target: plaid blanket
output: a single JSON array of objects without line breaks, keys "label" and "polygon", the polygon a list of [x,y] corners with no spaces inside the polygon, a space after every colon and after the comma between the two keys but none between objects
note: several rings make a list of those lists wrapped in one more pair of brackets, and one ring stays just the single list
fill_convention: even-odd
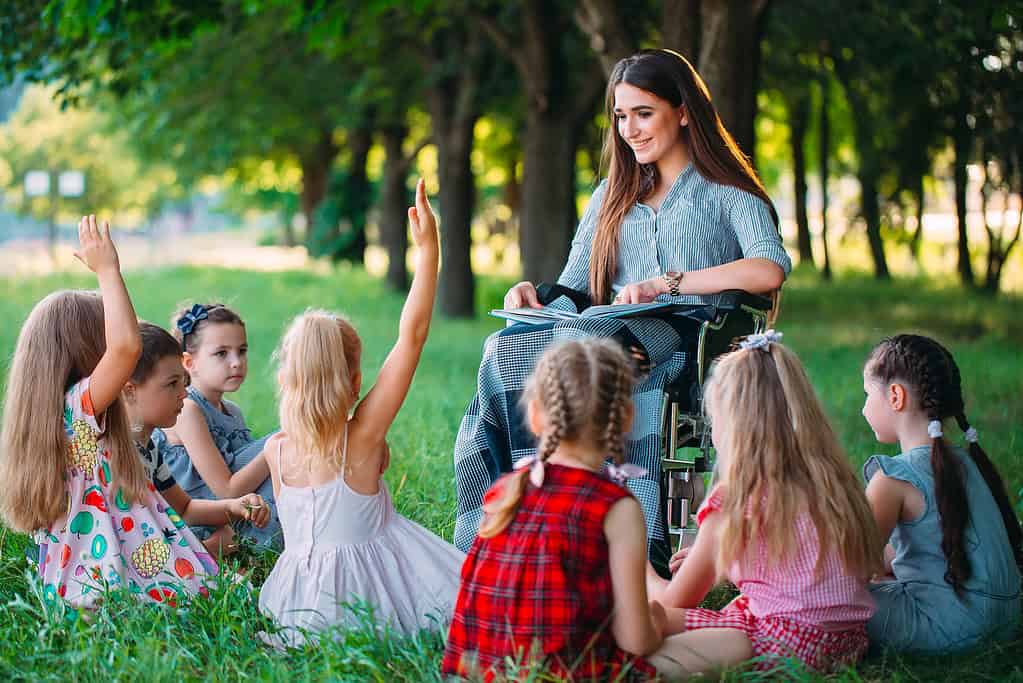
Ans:
[{"label": "plaid blanket", "polygon": [[[558,341],[596,336],[615,338],[626,348],[637,345],[646,351],[652,368],[633,394],[636,412],[632,430],[627,436],[626,453],[628,460],[646,469],[645,477],[628,480],[628,485],[642,506],[646,520],[649,546],[663,542],[665,531],[660,499],[661,419],[664,387],[684,370],[687,356],[681,336],[669,323],[656,318],[604,319],[582,319],[540,325],[513,325],[493,334],[486,340],[478,376],[478,390],[461,423],[454,449],[454,461],[458,503],[454,540],[457,547],[466,552],[475,538],[482,515],[482,496],[501,474],[512,470],[516,461],[533,453],[537,444],[526,423],[520,400],[526,380],[543,350]],[[551,306],[574,310],[574,305],[566,297],[560,297]]]}]

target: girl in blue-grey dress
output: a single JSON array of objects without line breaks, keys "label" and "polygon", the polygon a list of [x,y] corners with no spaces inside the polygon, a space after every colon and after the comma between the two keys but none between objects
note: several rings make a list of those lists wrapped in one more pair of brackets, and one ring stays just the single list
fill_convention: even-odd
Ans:
[{"label": "girl in blue-grey dress", "polygon": [[[606,95],[608,126],[604,155],[609,161],[607,178],[597,187],[582,218],[558,285],[582,293],[592,304],[643,303],[658,300],[679,303],[718,303],[715,294],[734,288],[762,294],[779,289],[791,267],[777,228],[776,213],[758,176],[718,118],[704,82],[685,58],[669,50],[648,50],[620,61],[612,72]],[[643,507],[651,550],[662,547],[665,532],[660,509],[660,413],[664,386],[678,377],[685,367],[689,342],[667,321],[651,318],[616,320],[587,318],[544,325],[513,325],[487,339],[478,376],[478,390],[464,417],[453,449],[458,501],[454,543],[464,551],[471,545],[482,517],[482,495],[515,462],[536,452],[519,405],[525,380],[542,351],[554,341],[595,335],[613,338],[640,355],[651,371],[633,395],[637,415],[625,449],[628,460],[647,470],[647,475],[630,480],[629,486]],[[535,284],[521,281],[506,294],[504,308],[541,307]],[[560,308],[574,306],[567,295],[548,304]]]},{"label": "girl in blue-grey dress", "polygon": [[[254,492],[260,494],[271,507],[271,520],[264,529],[243,523],[237,532],[263,546],[279,546],[281,535],[268,467],[262,452],[265,438],[254,439],[238,406],[224,397],[225,393],[237,391],[247,375],[248,363],[247,356],[248,348],[244,322],[234,311],[220,304],[196,304],[176,313],[172,320],[173,333],[182,346],[184,366],[190,376],[187,399],[174,427],[154,433],[154,440],[176,481],[192,498],[207,499],[231,498]],[[201,535],[207,530],[198,528],[197,533]]]},{"label": "girl in blue-grey dress", "polygon": [[[898,442],[903,453],[895,457],[874,456],[865,463],[866,494],[880,529],[889,540],[885,561],[890,575],[872,583],[871,591],[877,603],[877,612],[868,623],[868,634],[875,647],[935,655],[962,650],[989,640],[1012,639],[1019,625],[1021,584],[1020,567],[1023,562],[1023,535],[999,474],[978,443],[978,435],[965,416],[959,369],[949,352],[936,341],[919,335],[901,335],[881,341],[869,356],[863,372],[866,401],[862,412],[880,443]],[[951,446],[944,437],[945,422],[952,418],[964,432],[968,450]]]}]

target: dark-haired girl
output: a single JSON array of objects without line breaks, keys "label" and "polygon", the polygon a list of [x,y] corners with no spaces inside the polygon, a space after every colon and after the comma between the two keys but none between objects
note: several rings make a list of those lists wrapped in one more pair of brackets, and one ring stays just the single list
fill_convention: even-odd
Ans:
[{"label": "dark-haired girl", "polygon": [[[716,303],[715,294],[731,288],[766,294],[780,287],[791,267],[778,232],[776,214],[758,176],[719,119],[703,81],[686,58],[667,50],[646,50],[617,63],[606,90],[607,133],[603,150],[608,177],[597,187],[579,225],[567,263],[557,284],[585,293],[594,304],[637,303],[658,300],[680,303]],[[668,322],[648,318],[623,321],[585,319],[540,326],[513,326],[487,339],[478,378],[478,391],[465,416],[457,438],[454,457],[459,498],[454,543],[465,550],[471,544],[482,517],[482,497],[487,488],[516,461],[533,452],[534,443],[517,406],[525,378],[541,353],[553,341],[591,335],[614,338],[624,346],[642,349],[652,370],[633,396],[637,409],[635,426],[627,441],[626,457],[649,472],[629,485],[643,506],[650,540],[664,537],[659,505],[660,406],[664,387],[685,369],[687,342]],[[521,281],[506,294],[505,308],[541,306],[535,284]],[[569,306],[567,296],[549,303],[553,307]]]},{"label": "dark-haired girl", "polygon": [[[885,560],[890,575],[870,586],[878,608],[867,626],[873,645],[904,651],[939,654],[965,649],[987,640],[1012,638],[1020,618],[1021,529],[999,474],[979,443],[978,434],[966,417],[958,367],[948,350],[932,339],[917,335],[900,335],[881,341],[870,354],[863,372],[865,395],[864,416],[881,443],[899,443],[902,453],[896,457],[874,456],[865,463],[866,493],[880,530],[889,540]],[[954,422],[963,432],[967,450],[950,444],[944,432]]]}]

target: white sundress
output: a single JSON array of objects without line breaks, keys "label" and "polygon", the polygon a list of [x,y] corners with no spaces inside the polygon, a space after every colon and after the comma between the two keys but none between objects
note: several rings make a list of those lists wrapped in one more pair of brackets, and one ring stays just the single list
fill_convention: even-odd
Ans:
[{"label": "white sundress", "polygon": [[[378,493],[366,496],[351,489],[344,480],[347,445],[347,431],[342,449],[341,473],[333,481],[316,487],[292,487],[279,480],[278,510],[284,534],[285,548],[263,586],[259,600],[259,609],[285,628],[277,644],[300,645],[305,639],[296,628],[315,632],[338,624],[358,625],[361,619],[346,604],[364,602],[372,607],[377,620],[408,636],[424,628],[444,629],[449,621],[460,584],[460,570],[466,556],[452,545],[395,511],[386,485],[381,479]],[[280,469],[280,441],[277,452],[278,473]]]}]

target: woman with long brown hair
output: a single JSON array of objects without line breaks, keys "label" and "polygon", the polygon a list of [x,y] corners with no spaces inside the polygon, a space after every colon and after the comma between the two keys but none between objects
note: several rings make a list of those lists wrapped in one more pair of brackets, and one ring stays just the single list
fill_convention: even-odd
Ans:
[{"label": "woman with long brown hair", "polygon": [[[734,288],[763,294],[780,288],[791,266],[777,229],[777,215],[757,175],[718,117],[705,84],[687,59],[670,50],[646,50],[617,63],[607,86],[606,107],[609,122],[603,155],[608,177],[597,186],[578,228],[566,266],[557,285],[583,293],[594,304],[650,302],[655,299],[680,303],[717,303],[715,294]],[[663,538],[659,496],[660,400],[665,385],[684,371],[687,343],[670,323],[649,317],[621,320],[582,319],[545,325],[515,325],[488,338],[480,367],[478,391],[463,420],[454,449],[458,505],[454,543],[464,549],[472,542],[482,515],[482,497],[488,486],[534,446],[517,407],[524,379],[541,351],[554,340],[591,335],[614,337],[625,346],[639,349],[652,370],[634,396],[638,414],[627,447],[628,460],[645,468],[648,474],[629,483],[643,506],[650,540]],[[534,283],[520,281],[505,296],[505,308],[542,307]],[[553,307],[570,306],[581,298],[564,296],[548,303]]]}]

